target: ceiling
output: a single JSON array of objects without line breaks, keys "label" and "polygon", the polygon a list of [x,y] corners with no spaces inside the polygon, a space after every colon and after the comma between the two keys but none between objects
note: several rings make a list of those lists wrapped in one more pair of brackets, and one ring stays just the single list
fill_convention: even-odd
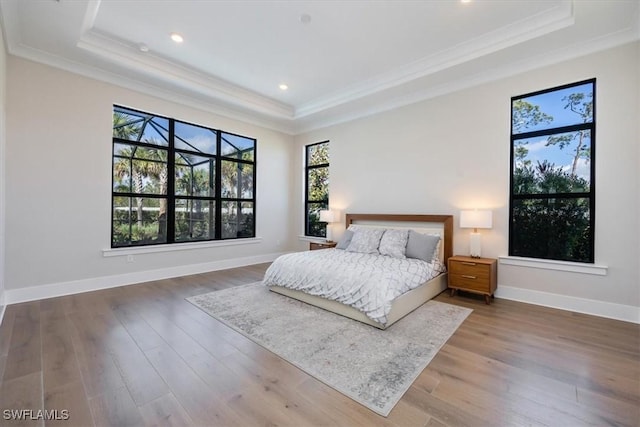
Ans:
[{"label": "ceiling", "polygon": [[[323,1],[89,0],[0,0],[0,18],[8,53],[151,94],[245,120],[293,134],[361,117],[602,49],[640,39],[640,2],[636,0],[538,0],[534,1],[474,0],[464,3],[459,0],[401,1]],[[178,45],[168,37],[174,31],[184,36],[184,42]],[[287,91],[279,89],[280,83],[288,85]]]}]

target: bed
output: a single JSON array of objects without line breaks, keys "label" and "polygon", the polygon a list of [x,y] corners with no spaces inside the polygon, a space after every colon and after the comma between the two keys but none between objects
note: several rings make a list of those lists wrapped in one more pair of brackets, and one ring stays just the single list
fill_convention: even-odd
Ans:
[{"label": "bed", "polygon": [[[446,267],[448,258],[452,255],[453,216],[449,215],[400,215],[378,214],[346,214],[346,228],[353,230],[372,229],[399,230],[411,230],[411,234],[419,233],[423,235],[438,235],[440,240],[435,252],[436,256],[431,263],[411,259],[397,260],[387,256],[371,254],[372,259],[367,255],[357,253],[353,254],[341,249],[327,249],[284,255],[280,257],[267,269],[263,283],[272,291],[330,311],[384,330],[409,313],[447,288],[447,278]],[[370,281],[372,286],[387,299],[391,296],[393,300],[384,302],[384,315],[380,311],[380,306],[369,312],[366,307],[359,307],[357,301],[352,302],[342,294],[342,302],[315,295],[306,291],[295,289],[288,279],[296,278],[298,282],[304,283],[300,276],[312,275],[316,283],[320,282],[330,290],[329,284],[337,279],[349,284],[349,274],[361,276],[358,280]],[[375,270],[382,269],[381,265],[411,270],[410,279],[414,281],[427,274],[428,280],[412,284],[410,290],[397,290],[381,291],[378,282],[383,283],[382,279]],[[352,272],[348,267],[351,258],[364,267],[370,266],[370,270],[357,272],[355,265]],[[403,289],[408,286],[395,279]],[[399,277],[405,275],[404,270],[396,275]],[[384,269],[386,276],[388,281],[390,273]],[[309,264],[303,270],[301,264]]]}]

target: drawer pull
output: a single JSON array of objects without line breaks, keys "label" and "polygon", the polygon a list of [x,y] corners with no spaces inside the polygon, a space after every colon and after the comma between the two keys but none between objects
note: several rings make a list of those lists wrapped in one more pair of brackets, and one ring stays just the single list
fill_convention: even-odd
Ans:
[{"label": "drawer pull", "polygon": [[476,276],[468,275],[462,275],[463,278],[471,279],[475,279],[477,278]]},{"label": "drawer pull", "polygon": [[463,265],[475,266],[478,264],[471,262],[462,262]]}]

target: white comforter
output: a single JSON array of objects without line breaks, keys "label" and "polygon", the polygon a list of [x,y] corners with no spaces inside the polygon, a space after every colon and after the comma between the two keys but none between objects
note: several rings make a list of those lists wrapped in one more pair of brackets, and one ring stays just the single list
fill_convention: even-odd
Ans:
[{"label": "white comforter", "polygon": [[393,299],[418,286],[445,271],[444,265],[438,261],[430,263],[415,259],[400,259],[387,256],[349,252],[338,249],[319,250],[293,253],[278,257],[267,270],[263,283],[268,286],[280,286],[337,301],[355,308],[382,325],[386,325],[387,319]]}]

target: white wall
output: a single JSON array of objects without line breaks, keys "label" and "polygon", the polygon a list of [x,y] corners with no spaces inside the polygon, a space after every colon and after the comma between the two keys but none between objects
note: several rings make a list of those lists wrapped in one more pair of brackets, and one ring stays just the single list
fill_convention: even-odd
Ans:
[{"label": "white wall", "polygon": [[[465,208],[491,208],[494,213],[494,228],[483,232],[483,255],[490,257],[507,256],[508,238],[510,97],[594,77],[597,81],[596,180],[596,231],[595,262],[609,267],[605,276],[500,265],[498,282],[504,296],[517,295],[533,302],[546,303],[537,297],[547,296],[556,301],[568,297],[570,303],[554,305],[575,308],[575,303],[586,299],[588,308],[581,311],[599,312],[603,304],[609,309],[623,309],[632,319],[638,316],[640,304],[638,197],[638,148],[639,134],[637,122],[639,117],[638,92],[640,69],[639,43],[634,43],[461,91],[370,117],[297,136],[295,177],[296,211],[302,213],[302,166],[300,153],[304,144],[329,139],[331,143],[330,178],[330,206],[344,212],[419,213],[453,213],[456,217],[454,253],[468,253],[468,231],[457,228],[459,210]],[[303,217],[300,213],[293,233],[301,234]],[[342,231],[335,227],[334,237]]]},{"label": "white wall", "polygon": [[0,26],[0,322],[2,319],[5,306],[4,298],[5,278],[5,181],[5,157],[6,135],[5,129],[6,127],[6,84],[7,56],[4,43],[2,29]]},{"label": "white wall", "polygon": [[[92,286],[157,277],[146,272],[179,268],[181,272],[188,271],[184,266],[228,260],[268,258],[287,249],[292,237],[288,236],[291,210],[289,192],[291,179],[290,170],[293,141],[291,136],[152,97],[39,64],[10,56],[8,60],[7,159],[7,190],[6,283],[7,295],[27,295],[16,291],[26,288],[33,290],[29,295],[38,296],[37,286],[66,284],[68,289],[76,290]],[[136,255],[133,263],[126,263],[126,257],[103,257],[102,250],[110,246],[111,174],[111,120],[113,104],[119,104],[191,122],[257,138],[257,236],[263,238],[262,243],[172,252]],[[49,286],[50,294],[65,288]],[[114,276],[114,280],[95,280]]]}]

